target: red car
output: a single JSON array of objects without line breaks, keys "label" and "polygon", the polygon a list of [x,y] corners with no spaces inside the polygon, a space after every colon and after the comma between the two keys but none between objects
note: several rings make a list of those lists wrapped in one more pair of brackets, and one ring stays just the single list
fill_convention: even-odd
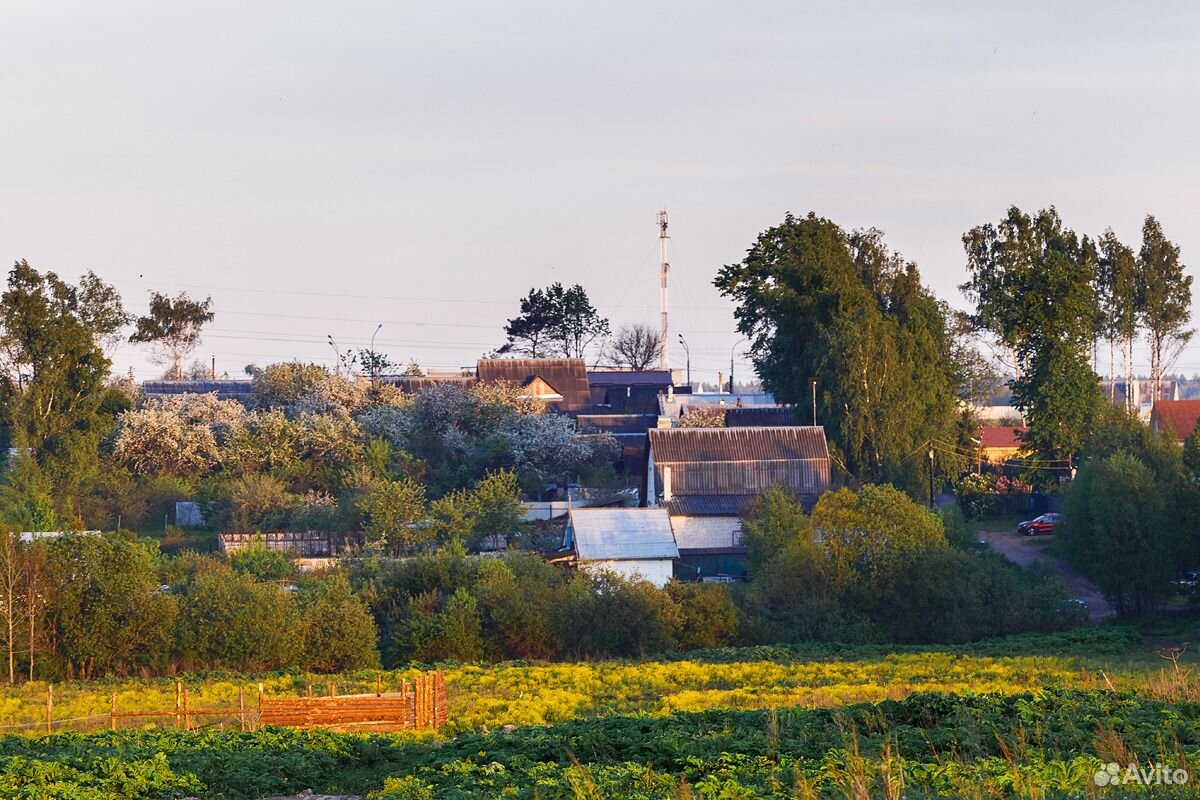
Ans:
[{"label": "red car", "polygon": [[1048,513],[1037,517],[1032,520],[1021,522],[1017,527],[1017,534],[1028,536],[1054,534],[1056,526],[1063,524],[1065,520],[1064,515],[1057,513]]}]

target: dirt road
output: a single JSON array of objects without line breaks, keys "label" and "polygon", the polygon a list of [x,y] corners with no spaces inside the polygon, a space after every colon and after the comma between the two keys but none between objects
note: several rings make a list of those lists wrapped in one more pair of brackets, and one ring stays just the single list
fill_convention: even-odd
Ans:
[{"label": "dirt road", "polygon": [[1022,536],[1012,531],[998,532],[982,532],[981,539],[986,540],[995,551],[1023,567],[1028,567],[1038,560],[1061,575],[1071,595],[1087,604],[1089,622],[1095,623],[1112,616],[1114,611],[1095,585],[1063,561],[1046,553],[1045,549],[1054,536]]}]

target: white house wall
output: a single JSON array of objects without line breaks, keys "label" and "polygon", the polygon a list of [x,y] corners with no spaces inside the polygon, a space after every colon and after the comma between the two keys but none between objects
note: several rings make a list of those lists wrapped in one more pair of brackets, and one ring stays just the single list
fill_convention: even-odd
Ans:
[{"label": "white house wall", "polygon": [[631,580],[645,580],[660,588],[666,585],[673,576],[673,561],[668,559],[649,560],[592,561],[579,563],[579,568],[595,574],[606,572]]}]

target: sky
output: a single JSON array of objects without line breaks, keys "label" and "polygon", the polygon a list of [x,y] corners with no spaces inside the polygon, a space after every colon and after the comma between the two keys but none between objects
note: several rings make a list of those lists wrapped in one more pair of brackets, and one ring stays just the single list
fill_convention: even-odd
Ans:
[{"label": "sky", "polygon": [[[1068,227],[1095,235],[1110,227],[1136,247],[1145,214],[1156,214],[1189,265],[1200,263],[1200,49],[1194,44],[1200,8],[1188,3],[757,3],[313,2],[290,0],[106,3],[5,0],[0,18],[0,261],[22,259],[71,279],[90,269],[120,289],[131,311],[145,311],[149,290],[212,297],[216,316],[195,356],[236,377],[245,365],[297,359],[333,363],[330,334],[342,349],[365,347],[379,324],[375,347],[400,364],[414,358],[427,368],[459,368],[504,342],[503,326],[530,287],[580,282],[612,325],[658,322],[658,210],[671,213],[671,365],[686,365],[677,332],[688,339],[693,379],[712,383],[734,355],[739,380],[749,374],[729,302],[711,286],[719,267],[739,261],[758,233],[793,213],[815,211],[847,228],[878,227],[939,295],[965,308],[956,286],[965,279],[961,235],[972,226],[1000,219],[1008,206],[1058,208]],[[162,372],[139,346],[125,345],[114,354],[115,369],[151,379]],[[1177,362],[1184,373],[1200,372],[1200,342]]]}]

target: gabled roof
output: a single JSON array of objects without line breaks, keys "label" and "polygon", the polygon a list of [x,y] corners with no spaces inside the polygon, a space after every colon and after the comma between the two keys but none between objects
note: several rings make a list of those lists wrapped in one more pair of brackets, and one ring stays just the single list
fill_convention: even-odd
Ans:
[{"label": "gabled roof", "polygon": [[775,427],[702,428],[658,428],[647,431],[649,444],[656,464],[700,462],[732,462],[828,460],[829,456],[823,426],[779,426]]},{"label": "gabled roof", "polygon": [[574,547],[579,561],[642,560],[647,559],[675,559],[679,556],[668,513],[664,508],[588,508],[570,510],[568,530],[573,537],[569,545]]},{"label": "gabled roof", "polygon": [[998,427],[984,427],[977,430],[981,449],[1019,449],[1024,446],[1019,436],[1029,431],[1027,427],[996,426]]},{"label": "gabled roof", "polygon": [[1172,430],[1179,441],[1184,441],[1195,431],[1200,414],[1200,400],[1160,400],[1154,404],[1151,417],[1151,424],[1155,431]]},{"label": "gabled roof", "polygon": [[590,410],[591,400],[586,367],[583,359],[482,359],[477,362],[478,381],[485,383],[507,383],[518,387],[535,385],[539,380],[562,397],[562,401],[555,401],[555,407],[562,411],[573,413]]}]

